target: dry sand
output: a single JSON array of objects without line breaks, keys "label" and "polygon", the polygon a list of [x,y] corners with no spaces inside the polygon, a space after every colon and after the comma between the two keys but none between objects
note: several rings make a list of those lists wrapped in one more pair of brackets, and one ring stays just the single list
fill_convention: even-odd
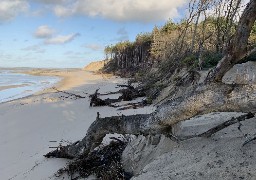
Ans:
[{"label": "dry sand", "polygon": [[[140,136],[132,141],[126,148],[123,154],[124,167],[129,172],[133,172],[135,176],[131,180],[135,180],[192,180],[256,180],[256,168],[255,164],[256,160],[256,142],[254,141],[244,146],[242,146],[244,142],[250,138],[255,136],[256,122],[256,117],[243,122],[240,130],[238,129],[239,125],[235,124],[218,132],[210,138],[194,138],[177,143],[162,135],[150,136]],[[184,122],[180,123],[180,127],[175,133],[177,136],[199,134],[220,123],[228,120],[232,117],[237,117],[243,113],[227,112],[218,113],[216,112],[192,118]]]},{"label": "dry sand", "polygon": [[152,107],[141,109],[134,109],[123,111],[118,111],[114,108],[108,107],[96,107],[90,108],[88,95],[93,93],[97,88],[101,88],[99,92],[104,93],[111,91],[117,91],[116,84],[123,83],[127,80],[114,77],[104,77],[101,75],[96,75],[80,70],[47,70],[37,70],[29,73],[39,75],[55,75],[64,78],[61,82],[56,85],[59,90],[64,90],[73,93],[79,94],[87,97],[84,99],[75,99],[63,93],[57,92],[52,89],[47,89],[32,96],[0,104],[0,179],[7,180],[7,179],[18,180],[30,180],[55,179],[54,174],[58,169],[63,167],[69,161],[62,159],[47,159],[42,156],[51,150],[49,146],[58,146],[60,142],[64,145],[68,142],[73,142],[82,139],[85,135],[87,130],[90,125],[96,118],[97,111],[103,117],[123,114],[126,115],[140,113],[150,113],[155,109]]},{"label": "dry sand", "polygon": [[85,69],[83,70],[94,72],[98,71],[104,67],[104,65],[108,63],[110,61],[108,60],[104,60],[100,61],[92,62],[83,68]]},{"label": "dry sand", "polygon": [[[256,139],[243,147],[243,143],[256,136],[256,118],[252,118],[241,122],[241,126],[237,123],[230,126],[218,132],[209,138],[194,138],[177,143],[162,135],[150,136],[140,136],[134,139],[126,148],[123,153],[123,161],[124,167],[128,172],[132,172],[134,176],[132,180],[205,180],[256,180]],[[174,136],[188,136],[202,133],[219,124],[231,119],[231,118],[240,116],[242,112],[214,112],[208,114],[197,116],[183,122],[179,123],[173,127],[173,132]],[[234,83],[239,84],[255,84],[256,62],[247,62],[247,63],[235,65],[223,78],[223,82],[230,84]],[[162,99],[166,98],[171,88],[167,88],[162,93]],[[208,74],[203,72],[203,76]],[[250,101],[247,105],[250,106]]]},{"label": "dry sand", "polygon": [[[6,103],[0,104],[0,179],[28,180],[55,179],[54,174],[58,169],[63,167],[68,161],[61,159],[46,159],[42,156],[50,151],[49,146],[58,146],[61,141],[74,141],[82,139],[85,135],[90,124],[95,120],[97,111],[101,113],[101,117],[125,114],[126,115],[140,113],[149,113],[153,111],[154,107],[134,110],[119,111],[110,107],[99,107],[89,108],[89,102],[88,95],[94,93],[95,89],[100,88],[100,93],[105,93],[111,91],[118,91],[114,86],[118,83],[124,83],[124,79],[113,77],[107,77],[100,75],[95,75],[79,70],[44,70],[40,69],[29,73],[40,75],[55,75],[64,78],[61,82],[56,85],[58,89],[86,96],[86,99],[73,99],[62,93],[57,93],[52,89],[48,89],[29,97]],[[242,144],[249,138],[254,136],[256,132],[256,117],[242,122],[241,132],[238,129],[238,125],[236,124],[222,130],[210,138],[195,138],[179,143],[179,144],[161,135],[135,138],[127,147],[123,154],[123,160],[126,169],[134,172],[135,175],[134,180],[163,180],[167,179],[180,180],[238,180],[242,179],[251,180],[256,180],[256,140],[243,147]],[[178,124],[174,132],[177,135],[187,135],[200,133],[219,123],[241,114],[242,113],[213,113],[196,117],[184,122]],[[249,79],[255,75],[249,71]],[[238,78],[233,78],[232,82]],[[48,142],[53,140],[58,142]],[[65,146],[65,142],[61,143]]]}]

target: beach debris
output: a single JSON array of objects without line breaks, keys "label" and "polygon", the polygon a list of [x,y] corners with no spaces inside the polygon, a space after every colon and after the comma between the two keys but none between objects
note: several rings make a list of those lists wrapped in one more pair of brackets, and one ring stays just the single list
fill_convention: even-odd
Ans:
[{"label": "beach debris", "polygon": [[126,146],[128,142],[124,138],[121,140],[117,138],[113,137],[109,145],[103,146],[96,149],[88,154],[83,154],[72,161],[65,167],[59,170],[56,174],[57,178],[58,177],[66,173],[73,179],[84,178],[88,177],[91,175],[95,175],[99,179],[117,179],[124,180],[129,179],[133,176],[130,174],[125,172],[122,165],[121,160],[122,153]]},{"label": "beach debris", "polygon": [[[246,119],[250,119],[256,116],[253,113],[249,112],[249,113],[239,116],[235,118],[233,117],[229,120],[222,123],[212,128],[205,132],[198,135],[189,136],[183,137],[178,137],[178,138],[180,141],[190,139],[196,137],[206,137],[208,138],[212,136],[212,135],[225,128],[236,123],[238,123],[240,127],[241,122],[240,124],[241,121],[245,121]],[[246,141],[243,145],[243,146],[248,143],[250,143]],[[256,137],[255,138],[256,140]]]},{"label": "beach debris", "polygon": [[96,89],[95,93],[89,96],[90,100],[90,107],[95,106],[106,106],[111,105],[110,100],[110,99],[103,100],[98,97],[99,93],[98,94],[99,89]]},{"label": "beach debris", "polygon": [[148,102],[146,100],[142,100],[141,102],[134,103],[130,103],[122,105],[122,107],[117,110],[122,110],[133,109],[142,108],[148,105]]},{"label": "beach debris", "polygon": [[256,140],[256,136],[252,137],[245,141],[242,146],[244,146],[255,140]]},{"label": "beach debris", "polygon": [[68,146],[59,146],[55,147],[48,147],[51,148],[56,148],[56,150],[50,152],[45,155],[44,156],[44,157],[49,158],[59,158],[72,159],[75,157],[71,156],[70,155],[70,154],[66,152]]},{"label": "beach debris", "polygon": [[[130,85],[116,85],[119,87],[125,87],[125,89],[120,89],[120,90],[116,92],[112,92],[103,94],[98,93],[99,89],[96,89],[94,94],[93,94],[89,96],[90,100],[90,106],[106,106],[115,107],[119,107],[121,106],[113,105],[113,103],[115,103],[123,101],[130,101],[139,97],[143,97],[146,95],[144,91],[141,89],[137,89]],[[104,99],[99,98],[99,96],[106,95],[114,94],[118,94],[120,93],[122,95],[117,99],[112,99],[108,98],[103,100]],[[135,103],[134,106],[141,106],[142,104]],[[144,105],[145,107],[145,104]]]},{"label": "beach debris", "polygon": [[66,94],[70,96],[74,96],[76,99],[85,98],[87,97],[85,96],[83,96],[76,94],[64,91],[58,90],[57,88],[53,87],[52,89],[58,92],[60,92]]},{"label": "beach debris", "polygon": [[[68,154],[67,150],[71,144],[74,145],[75,145],[80,141],[76,141],[75,143],[68,142],[70,141],[61,140],[58,146],[51,146],[48,148],[52,149],[56,149],[50,152],[45,155],[44,156],[44,157],[49,158],[61,158],[72,159],[75,157]],[[50,141],[48,142],[55,143],[59,141],[57,141]],[[64,143],[68,144],[64,146],[63,143]]]}]

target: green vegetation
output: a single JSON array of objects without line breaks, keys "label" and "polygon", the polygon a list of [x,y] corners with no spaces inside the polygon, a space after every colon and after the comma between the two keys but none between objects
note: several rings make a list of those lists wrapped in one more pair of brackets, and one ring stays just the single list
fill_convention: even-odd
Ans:
[{"label": "green vegetation", "polygon": [[[125,41],[105,47],[106,58],[111,60],[105,67],[103,71],[108,72],[112,72],[118,75],[132,77],[142,80],[148,84],[146,87],[156,89],[163,89],[154,87],[153,84],[164,84],[164,86],[169,83],[178,80],[175,78],[180,76],[174,73],[187,71],[207,70],[216,66],[218,63],[224,56],[231,41],[235,34],[238,24],[236,20],[240,9],[240,1],[230,1],[228,5],[216,3],[216,1],[196,1],[191,1],[189,15],[188,17],[176,24],[169,19],[163,26],[159,27],[155,26],[151,32],[142,33],[138,34],[134,42]],[[256,46],[256,23],[254,23],[248,43],[248,50]],[[210,15],[205,11],[210,8],[211,9],[216,9],[216,13]],[[244,58],[244,61],[251,60],[256,60],[254,53],[251,56]]]}]

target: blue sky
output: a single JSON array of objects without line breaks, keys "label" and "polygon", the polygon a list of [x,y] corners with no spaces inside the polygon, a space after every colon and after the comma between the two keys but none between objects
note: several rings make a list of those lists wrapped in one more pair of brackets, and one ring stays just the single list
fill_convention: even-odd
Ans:
[{"label": "blue sky", "polygon": [[82,67],[92,61],[104,59],[104,54],[103,50],[106,45],[113,44],[120,41],[128,40],[133,41],[138,33],[143,32],[150,32],[155,25],[159,26],[164,24],[169,19],[180,19],[185,10],[184,9],[187,0],[124,0],[0,0],[0,67],[58,67],[62,68],[71,67]]}]

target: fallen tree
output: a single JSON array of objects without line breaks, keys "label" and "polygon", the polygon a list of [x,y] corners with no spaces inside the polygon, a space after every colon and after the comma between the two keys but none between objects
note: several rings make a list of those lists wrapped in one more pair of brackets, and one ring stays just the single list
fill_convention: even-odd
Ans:
[{"label": "fallen tree", "polygon": [[[128,85],[117,85],[120,87],[125,87],[125,89],[121,89],[118,91],[113,93],[113,92],[105,94],[102,94],[98,93],[99,89],[96,90],[95,93],[89,96],[90,98],[90,106],[103,106],[120,107],[111,104],[123,101],[130,101],[139,97],[143,97],[146,95],[143,89],[137,88],[132,87],[134,86]],[[119,93],[122,95],[117,99],[112,99],[108,98],[103,100],[98,96],[105,95],[113,94],[117,94]]]},{"label": "fallen tree", "polygon": [[115,100],[109,99],[103,100],[97,96],[99,96],[98,90],[99,92],[99,89],[97,89],[94,94],[93,94],[89,96],[90,98],[90,106],[110,106],[111,104],[111,103],[115,102],[119,102],[119,100]]},{"label": "fallen tree", "polygon": [[128,142],[126,140],[122,140],[116,139],[114,138],[110,143],[109,145],[99,148],[90,154],[90,156],[81,156],[69,164],[64,168],[60,169],[56,174],[56,176],[60,176],[66,173],[70,175],[71,179],[87,178],[89,176],[93,174],[94,175],[99,179],[118,179],[122,180],[129,179],[131,178],[131,174],[125,172],[121,163],[121,157],[122,153]]}]

